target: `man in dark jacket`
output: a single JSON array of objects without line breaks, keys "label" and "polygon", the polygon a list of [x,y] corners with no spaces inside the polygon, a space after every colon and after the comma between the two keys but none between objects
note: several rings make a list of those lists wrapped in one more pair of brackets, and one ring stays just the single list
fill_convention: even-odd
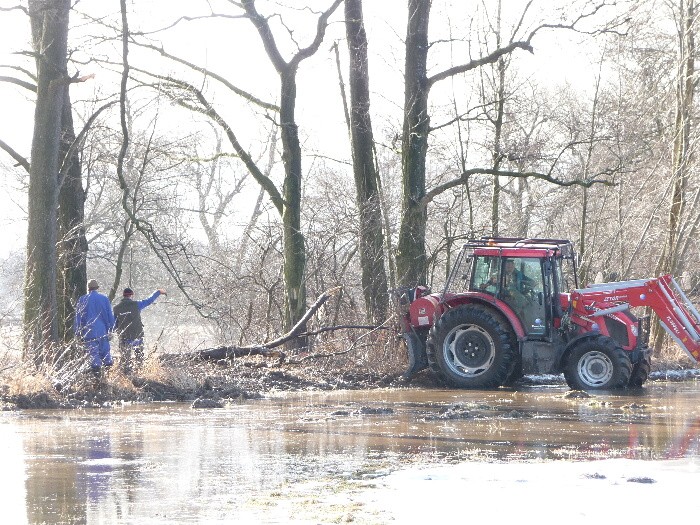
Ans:
[{"label": "man in dark jacket", "polygon": [[125,372],[131,371],[131,355],[133,351],[137,369],[141,367],[144,357],[144,329],[140,312],[155,301],[161,295],[167,295],[165,290],[161,289],[156,291],[149,297],[140,301],[133,300],[134,291],[130,288],[125,288],[123,292],[123,299],[112,309],[116,320],[116,329],[119,334],[120,349],[122,366]]}]

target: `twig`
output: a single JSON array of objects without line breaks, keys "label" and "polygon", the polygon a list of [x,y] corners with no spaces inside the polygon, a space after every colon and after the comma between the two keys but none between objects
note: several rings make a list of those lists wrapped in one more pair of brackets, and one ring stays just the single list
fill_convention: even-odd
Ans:
[{"label": "twig", "polygon": [[279,338],[262,345],[255,345],[243,347],[237,347],[233,346],[229,347],[224,346],[212,349],[203,350],[198,353],[199,358],[204,360],[209,359],[224,359],[232,357],[240,357],[252,355],[262,355],[266,357],[279,357],[280,360],[284,360],[286,356],[283,352],[277,351],[272,349],[279,346],[296,337],[302,335],[301,331],[307,322],[326,301],[337,293],[341,287],[335,287],[325,292],[318,297],[316,301],[306,312],[294,327],[286,334]]},{"label": "twig", "polygon": [[391,318],[383,322],[382,325],[377,326],[373,329],[357,338],[346,350],[341,351],[322,354],[310,354],[306,356],[293,360],[288,361],[291,364],[297,364],[302,362],[308,359],[325,358],[338,356],[347,354],[354,350],[357,344],[364,338],[381,329],[386,329],[385,325],[391,320]]}]

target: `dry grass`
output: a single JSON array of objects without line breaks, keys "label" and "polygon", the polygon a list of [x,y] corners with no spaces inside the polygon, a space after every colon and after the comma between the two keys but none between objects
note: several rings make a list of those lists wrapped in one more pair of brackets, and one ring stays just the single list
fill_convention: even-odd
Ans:
[{"label": "dry grass", "polygon": [[53,386],[47,375],[37,370],[32,366],[26,364],[18,365],[11,369],[12,374],[4,374],[0,376],[0,380],[5,387],[7,395],[11,396],[22,395],[34,395],[39,393],[53,390]]},{"label": "dry grass", "polygon": [[137,374],[143,379],[160,383],[171,386],[175,389],[182,391],[192,391],[198,388],[199,382],[192,372],[191,368],[178,363],[173,366],[159,358],[157,354],[151,353],[146,359],[142,368]]},{"label": "dry grass", "polygon": [[654,371],[665,370],[682,370],[698,368],[700,365],[683,350],[674,344],[667,344],[659,351],[655,352],[652,361],[652,368]]}]

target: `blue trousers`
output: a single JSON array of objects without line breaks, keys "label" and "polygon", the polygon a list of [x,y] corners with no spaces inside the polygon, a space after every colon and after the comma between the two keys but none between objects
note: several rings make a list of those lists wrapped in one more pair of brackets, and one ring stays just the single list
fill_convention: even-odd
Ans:
[{"label": "blue trousers", "polygon": [[94,368],[99,368],[102,366],[110,366],[114,363],[110,351],[110,345],[107,336],[96,339],[89,339],[85,341],[86,350],[90,357],[91,365]]}]

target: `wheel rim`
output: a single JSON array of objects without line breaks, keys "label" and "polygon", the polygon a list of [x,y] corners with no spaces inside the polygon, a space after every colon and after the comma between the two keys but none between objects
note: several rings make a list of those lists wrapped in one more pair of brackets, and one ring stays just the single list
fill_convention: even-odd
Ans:
[{"label": "wheel rim", "polygon": [[444,339],[443,352],[446,364],[454,373],[466,377],[472,377],[480,375],[489,370],[495,358],[495,346],[492,338],[489,333],[480,326],[469,324],[454,327]]},{"label": "wheel rim", "polygon": [[578,374],[580,379],[586,386],[595,387],[603,385],[609,381],[613,377],[614,371],[614,365],[609,356],[602,352],[598,351],[591,351],[583,355],[578,362]]}]

